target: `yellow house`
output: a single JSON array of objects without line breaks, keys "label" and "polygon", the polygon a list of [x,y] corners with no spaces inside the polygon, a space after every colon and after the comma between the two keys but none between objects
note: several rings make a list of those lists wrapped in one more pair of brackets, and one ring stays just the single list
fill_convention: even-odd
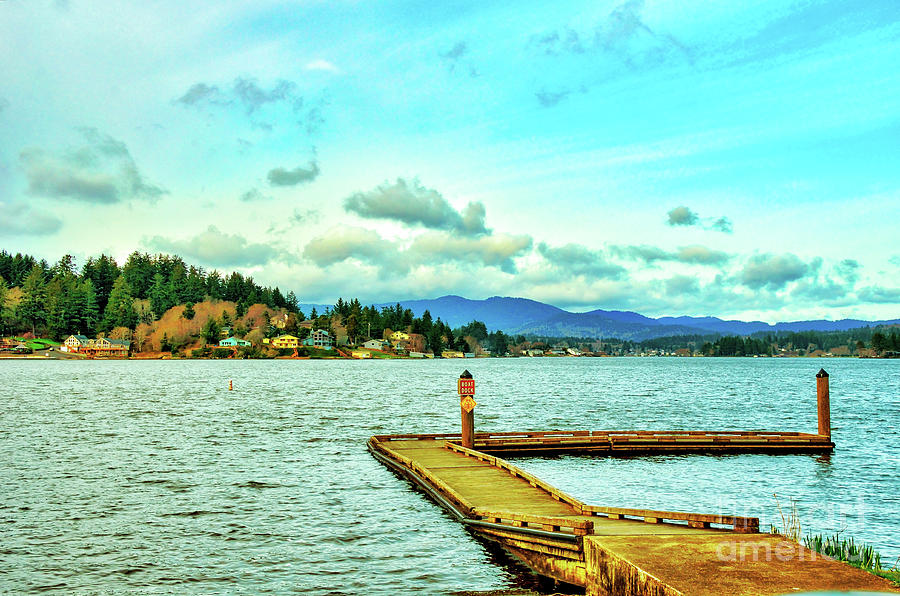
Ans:
[{"label": "yellow house", "polygon": [[391,342],[406,341],[410,340],[409,339],[409,334],[405,332],[399,331],[394,331],[390,336]]},{"label": "yellow house", "polygon": [[297,337],[289,335],[283,335],[278,337],[271,340],[271,344],[276,348],[283,349],[296,349],[299,345],[299,340]]}]

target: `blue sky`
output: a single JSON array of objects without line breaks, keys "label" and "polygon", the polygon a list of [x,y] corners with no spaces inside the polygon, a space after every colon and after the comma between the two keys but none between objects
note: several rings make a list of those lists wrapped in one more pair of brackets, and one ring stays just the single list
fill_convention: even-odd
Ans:
[{"label": "blue sky", "polygon": [[776,321],[812,318],[894,318],[900,316],[900,76],[900,8],[895,1],[709,2],[652,1],[475,3],[393,2],[221,2],[201,9],[174,2],[128,3],[71,0],[5,0],[0,3],[0,246],[54,260],[68,252],[81,259],[104,252],[122,260],[133,250],[176,253],[204,267],[246,272],[260,282],[294,290],[304,303],[356,296],[367,302],[458,294],[468,297],[524,296],[574,310],[627,309],[654,316],[687,314]]}]

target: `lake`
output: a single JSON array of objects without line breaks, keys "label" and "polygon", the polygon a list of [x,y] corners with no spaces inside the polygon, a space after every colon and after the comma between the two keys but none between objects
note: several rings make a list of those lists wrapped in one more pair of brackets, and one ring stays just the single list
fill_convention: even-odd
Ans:
[{"label": "lake", "polygon": [[576,457],[516,459],[517,464],[590,504],[756,515],[764,528],[781,524],[778,502],[787,514],[793,499],[805,532],[838,532],[875,545],[890,566],[900,555],[900,361],[841,359],[540,358],[427,361],[0,361],[0,481],[0,592],[284,593],[339,594],[449,593],[460,590],[491,590],[529,585],[529,577],[474,537],[422,494],[370,457],[364,443],[373,434],[457,431],[460,421],[455,379],[467,367],[477,381],[476,431],[573,429],[612,430],[648,429],[817,431],[815,375],[821,366],[830,372],[834,455],[665,456],[615,459]]}]

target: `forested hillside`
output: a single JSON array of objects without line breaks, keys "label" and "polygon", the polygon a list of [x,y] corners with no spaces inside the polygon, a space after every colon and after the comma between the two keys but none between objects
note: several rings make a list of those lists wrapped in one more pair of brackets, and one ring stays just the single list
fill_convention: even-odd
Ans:
[{"label": "forested hillside", "polygon": [[238,318],[242,316],[250,305],[257,304],[293,311],[297,311],[297,299],[292,291],[285,296],[278,288],[259,286],[252,279],[234,271],[227,275],[186,264],[180,257],[133,252],[121,267],[109,256],[90,257],[79,269],[72,255],[66,255],[52,266],[29,255],[13,254],[0,250],[0,334],[26,333],[60,339],[72,334],[94,335],[120,328],[135,329],[139,324],[154,322],[173,306],[184,305],[189,312],[195,304],[208,300],[234,302]]}]

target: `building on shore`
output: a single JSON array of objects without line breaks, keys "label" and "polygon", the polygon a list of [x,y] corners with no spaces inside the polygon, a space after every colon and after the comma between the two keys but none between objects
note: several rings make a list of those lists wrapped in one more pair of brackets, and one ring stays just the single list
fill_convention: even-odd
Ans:
[{"label": "building on shore", "polygon": [[295,336],[285,334],[277,337],[271,340],[271,345],[278,349],[295,349],[299,347],[299,339]]},{"label": "building on shore", "polygon": [[376,350],[383,351],[388,344],[386,340],[375,339],[371,339],[363,343],[363,348],[371,350]]},{"label": "building on shore", "polygon": [[302,342],[304,346],[317,348],[321,349],[330,350],[333,348],[334,342],[331,335],[328,331],[321,329],[315,329],[307,339]]},{"label": "building on shore", "polygon": [[232,336],[225,339],[219,341],[219,347],[247,347],[251,346],[251,342],[242,339],[236,338]]}]

